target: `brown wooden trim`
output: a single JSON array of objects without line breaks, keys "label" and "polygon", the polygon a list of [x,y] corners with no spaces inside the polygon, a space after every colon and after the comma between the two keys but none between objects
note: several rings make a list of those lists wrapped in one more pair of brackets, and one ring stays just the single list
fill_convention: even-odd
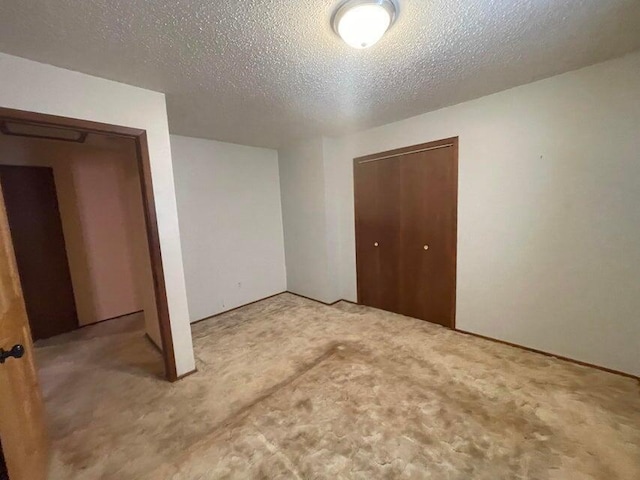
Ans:
[{"label": "brown wooden trim", "polygon": [[354,250],[355,263],[354,267],[356,270],[356,303],[360,304],[362,298],[361,287],[362,282],[358,280],[357,269],[358,271],[358,250],[357,246],[359,245],[358,211],[356,203],[358,195],[356,191],[356,169],[358,164],[357,162],[358,158],[354,158],[353,163],[352,177],[353,191],[353,195],[352,204],[354,216]]},{"label": "brown wooden trim", "polygon": [[456,190],[454,210],[455,222],[455,248],[453,258],[453,266],[455,274],[453,280],[453,292],[452,311],[451,315],[452,321],[451,329],[456,329],[457,299],[457,265],[458,243],[458,212],[459,190],[459,137],[456,136],[444,141],[451,141],[453,144],[453,160],[455,163],[455,186]]},{"label": "brown wooden trim", "polygon": [[86,133],[94,133],[125,137],[134,139],[136,143],[136,153],[141,184],[143,208],[145,215],[145,221],[149,246],[159,324],[162,341],[166,380],[173,381],[178,380],[175,358],[162,261],[154,198],[146,130],[65,117],[5,108],[0,107],[0,121],[6,121],[39,125],[46,125],[66,129],[71,129]]},{"label": "brown wooden trim", "polygon": [[336,303],[343,302],[351,304],[352,305],[361,306],[363,305],[357,304],[359,303],[353,301],[347,300],[343,298],[344,299],[341,299],[336,302],[333,302],[335,303],[330,305],[335,305]]},{"label": "brown wooden trim", "polygon": [[106,134],[131,138],[135,138],[145,133],[145,130],[141,129],[120,126],[97,122],[66,117],[19,110],[0,107],[0,120],[5,121],[16,122],[35,125],[45,125],[63,129],[71,129],[91,133]]},{"label": "brown wooden trim", "polygon": [[193,321],[191,324],[192,325],[208,320],[215,318],[221,315],[226,314],[245,307],[252,305],[271,298],[287,293],[286,290],[254,301],[226,310],[204,318]]},{"label": "brown wooden trim", "polygon": [[299,294],[290,291],[282,292],[284,293],[288,293],[295,296],[308,300],[319,303],[326,306],[333,306],[340,302],[344,302],[359,306],[360,304],[356,302],[351,301],[344,299],[339,299],[331,303],[324,302],[316,299]]},{"label": "brown wooden trim", "polygon": [[165,373],[169,381],[177,380],[177,374],[175,356],[167,298],[165,281],[157,222],[157,216],[156,212],[146,131],[142,131],[136,138],[136,149],[140,182],[151,261],[157,311],[161,336],[163,355],[165,362]]},{"label": "brown wooden trim", "polygon": [[176,378],[175,380],[172,380],[172,382],[176,382],[182,380],[187,377],[196,373],[198,372],[197,368],[194,368],[194,369],[188,372],[177,377]]},{"label": "brown wooden trim", "polygon": [[571,358],[540,350],[514,343],[463,330],[455,329],[455,331],[463,334],[472,336],[493,342],[535,353],[554,358],[579,365],[596,369],[610,373],[634,379],[640,381],[640,377],[636,375],[585,362]]},{"label": "brown wooden trim", "polygon": [[292,294],[292,295],[319,303],[320,303],[327,306],[332,306],[336,304],[341,301],[343,300],[341,299],[337,300],[331,303],[329,303],[322,301],[296,293],[290,291],[286,291],[286,293]]},{"label": "brown wooden trim", "polygon": [[456,159],[457,157],[457,149],[458,137],[451,137],[448,138],[411,146],[399,148],[391,150],[376,153],[354,158],[354,166],[358,164],[358,162],[377,159],[377,158],[398,155],[410,154],[419,150],[443,146],[449,144],[454,144],[454,148],[456,149]]},{"label": "brown wooden trim", "polygon": [[284,291],[279,293],[262,298],[222,312],[191,322],[191,326],[207,320],[213,319],[217,317],[234,311],[269,299],[273,298],[286,293],[302,298],[328,306],[332,306],[342,301],[356,305],[359,304],[344,299],[340,299],[332,303],[328,303],[324,302],[289,291]]}]

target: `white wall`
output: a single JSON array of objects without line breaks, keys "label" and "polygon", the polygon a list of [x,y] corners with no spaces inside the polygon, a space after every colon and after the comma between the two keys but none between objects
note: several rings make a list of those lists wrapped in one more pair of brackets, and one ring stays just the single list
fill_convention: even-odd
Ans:
[{"label": "white wall", "polygon": [[[323,241],[340,259],[339,265],[328,274],[341,284],[343,298],[356,300],[356,286],[352,158],[363,155],[459,135],[459,210],[457,328],[638,375],[640,370],[640,163],[640,52],[636,54],[339,139],[325,139],[325,176],[339,199],[339,226],[333,229],[341,239],[336,243],[326,234]],[[298,215],[296,229],[305,230],[305,215]],[[283,206],[289,194],[283,190]],[[324,280],[320,274],[310,282]]]},{"label": "white wall", "polygon": [[[162,94],[86,75],[0,53],[0,106],[4,107],[82,119],[136,128],[145,129],[147,133],[155,202],[168,302],[178,375],[191,372],[195,368],[180,242],[165,98]],[[147,324],[147,330],[155,341],[160,341],[157,324]]]},{"label": "white wall", "polygon": [[277,151],[172,135],[171,144],[174,161],[176,188],[188,301],[192,322],[281,292],[286,290],[286,278]]},{"label": "white wall", "polygon": [[289,291],[325,302],[334,302],[338,284],[330,275],[332,258],[337,261],[336,255],[330,255],[328,242],[328,211],[324,159],[324,140],[319,138],[310,141],[289,146],[278,151],[279,163],[287,275],[287,287]]}]

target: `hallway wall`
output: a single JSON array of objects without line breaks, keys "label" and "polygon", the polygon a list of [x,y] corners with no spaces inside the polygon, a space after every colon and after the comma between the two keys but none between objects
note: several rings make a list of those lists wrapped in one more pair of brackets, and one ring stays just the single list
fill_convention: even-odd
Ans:
[{"label": "hallway wall", "polygon": [[85,144],[0,135],[0,163],[8,165],[45,166],[53,169],[79,322],[81,326],[124,315],[144,309],[146,315],[157,320],[139,183],[134,144],[131,140],[102,137],[90,135]]}]

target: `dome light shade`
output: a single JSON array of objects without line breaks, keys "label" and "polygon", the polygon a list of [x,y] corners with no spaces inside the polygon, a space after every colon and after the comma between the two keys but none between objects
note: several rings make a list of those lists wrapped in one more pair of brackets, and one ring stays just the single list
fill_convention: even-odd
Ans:
[{"label": "dome light shade", "polygon": [[354,48],[361,49],[368,48],[379,41],[396,19],[398,10],[395,0],[347,0],[339,6],[334,15],[332,22],[334,30],[347,44]]}]

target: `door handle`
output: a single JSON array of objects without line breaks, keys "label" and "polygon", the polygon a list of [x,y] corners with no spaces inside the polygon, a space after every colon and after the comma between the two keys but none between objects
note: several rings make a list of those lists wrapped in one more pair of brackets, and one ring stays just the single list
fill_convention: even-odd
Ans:
[{"label": "door handle", "polygon": [[7,358],[12,357],[18,359],[24,356],[25,350],[23,346],[19,344],[15,344],[10,350],[6,351],[0,347],[0,364],[4,364]]}]

